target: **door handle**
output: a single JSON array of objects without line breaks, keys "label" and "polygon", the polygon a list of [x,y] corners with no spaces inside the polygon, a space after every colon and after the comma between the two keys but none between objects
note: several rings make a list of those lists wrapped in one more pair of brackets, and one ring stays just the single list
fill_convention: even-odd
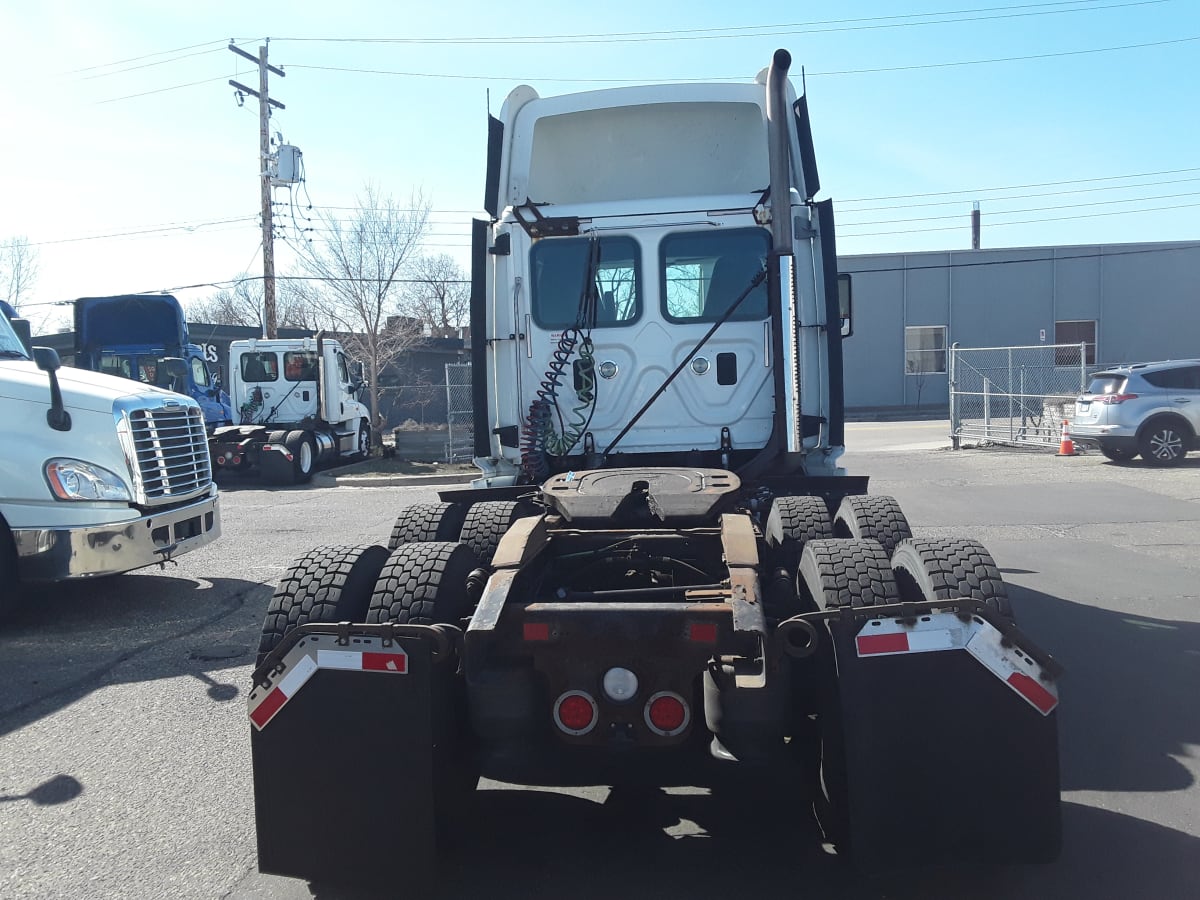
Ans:
[{"label": "door handle", "polygon": [[1182,397],[1173,398],[1175,403],[1189,403],[1191,398]]}]

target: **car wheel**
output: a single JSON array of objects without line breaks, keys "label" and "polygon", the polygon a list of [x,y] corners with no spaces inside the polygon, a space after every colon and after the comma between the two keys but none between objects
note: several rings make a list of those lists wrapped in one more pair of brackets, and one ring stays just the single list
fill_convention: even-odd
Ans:
[{"label": "car wheel", "polygon": [[1186,449],[1191,438],[1177,422],[1169,419],[1161,419],[1151,422],[1144,427],[1139,437],[1138,444],[1142,458],[1152,465],[1159,466],[1168,466],[1180,464],[1186,455]]},{"label": "car wheel", "polygon": [[1138,454],[1138,450],[1131,448],[1107,446],[1101,445],[1099,450],[1107,459],[1117,462],[1125,462],[1130,461],[1136,458]]}]

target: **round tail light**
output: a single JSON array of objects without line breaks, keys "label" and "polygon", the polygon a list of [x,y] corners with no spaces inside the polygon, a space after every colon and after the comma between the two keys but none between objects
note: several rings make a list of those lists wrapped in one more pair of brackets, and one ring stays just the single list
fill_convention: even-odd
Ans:
[{"label": "round tail light", "polygon": [[554,719],[559,728],[568,734],[579,736],[587,734],[595,727],[598,717],[598,710],[595,700],[584,691],[567,691],[560,696],[554,705]]},{"label": "round tail light", "polygon": [[653,732],[661,736],[674,736],[685,730],[690,721],[690,710],[682,697],[672,692],[658,692],[650,697],[645,708],[645,721]]}]

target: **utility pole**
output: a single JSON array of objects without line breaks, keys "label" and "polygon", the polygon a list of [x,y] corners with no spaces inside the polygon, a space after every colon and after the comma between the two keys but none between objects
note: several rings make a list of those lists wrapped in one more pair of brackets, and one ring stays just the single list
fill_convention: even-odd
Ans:
[{"label": "utility pole", "polygon": [[257,58],[240,49],[231,41],[228,49],[258,65],[259,72],[259,90],[254,90],[231,79],[229,83],[239,92],[257,97],[259,101],[260,135],[260,183],[264,279],[264,322],[265,338],[277,338],[277,326],[273,239],[272,198],[271,191],[269,127],[270,111],[272,106],[281,110],[286,108],[284,104],[270,98],[268,90],[268,72],[285,78],[284,71],[267,63],[268,49],[266,45],[260,46]]}]

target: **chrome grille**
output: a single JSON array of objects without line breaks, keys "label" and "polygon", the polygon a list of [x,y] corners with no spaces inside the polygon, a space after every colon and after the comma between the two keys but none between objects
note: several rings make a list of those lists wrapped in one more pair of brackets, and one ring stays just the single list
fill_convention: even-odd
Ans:
[{"label": "chrome grille", "polygon": [[202,412],[195,406],[164,407],[158,408],[140,408],[128,410],[129,431],[137,474],[137,503],[155,505],[186,499],[207,490],[211,482],[211,466],[205,424]]}]

